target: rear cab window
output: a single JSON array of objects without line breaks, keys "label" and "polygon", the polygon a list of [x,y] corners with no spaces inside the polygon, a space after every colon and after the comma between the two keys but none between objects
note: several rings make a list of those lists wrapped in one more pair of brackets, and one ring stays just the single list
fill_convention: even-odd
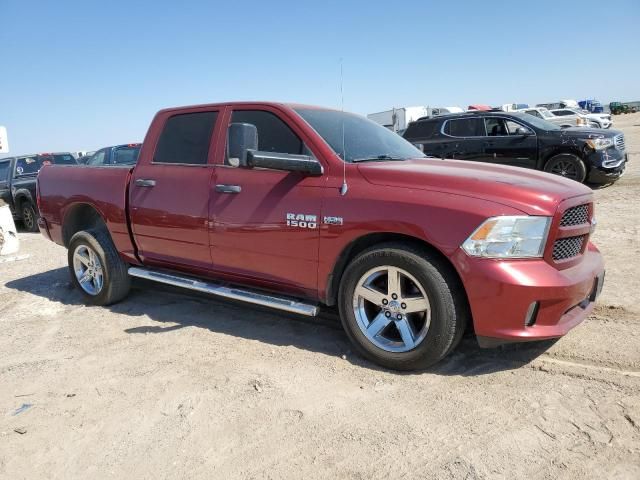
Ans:
[{"label": "rear cab window", "polygon": [[208,161],[209,149],[213,132],[218,115],[218,111],[209,111],[205,112],[199,112],[179,114],[169,117],[166,122],[159,138],[152,164],[206,165]]},{"label": "rear cab window", "polygon": [[117,165],[136,165],[141,146],[140,144],[130,144],[130,145],[115,147],[112,153],[112,158],[111,163]]}]

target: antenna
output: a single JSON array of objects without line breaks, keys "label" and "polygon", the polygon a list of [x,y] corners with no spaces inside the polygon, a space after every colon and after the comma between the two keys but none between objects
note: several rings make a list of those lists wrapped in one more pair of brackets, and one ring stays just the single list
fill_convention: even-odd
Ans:
[{"label": "antenna", "polygon": [[340,188],[340,194],[343,196],[347,194],[348,188],[346,177],[346,161],[345,135],[344,114],[344,105],[343,82],[343,58],[340,58],[340,86],[341,102],[341,106],[342,136],[342,144],[343,166],[343,182]]}]

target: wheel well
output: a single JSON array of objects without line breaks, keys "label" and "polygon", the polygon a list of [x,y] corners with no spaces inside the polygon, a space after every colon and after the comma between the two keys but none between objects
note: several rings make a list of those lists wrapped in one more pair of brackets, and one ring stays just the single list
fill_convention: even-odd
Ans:
[{"label": "wheel well", "polygon": [[352,259],[365,250],[376,245],[391,242],[401,242],[412,245],[426,251],[442,260],[442,264],[448,267],[459,283],[460,290],[464,292],[465,300],[468,305],[468,300],[460,277],[449,259],[437,249],[428,243],[420,239],[408,235],[393,233],[376,233],[366,235],[357,239],[352,242],[341,252],[327,281],[327,292],[325,300],[326,305],[331,306],[335,305],[337,301],[337,295],[342,275]]},{"label": "wheel well", "polygon": [[66,215],[63,224],[62,232],[64,245],[68,246],[70,240],[73,235],[79,231],[91,229],[91,228],[102,227],[106,228],[106,225],[102,217],[95,208],[87,204],[80,204],[73,207]]},{"label": "wheel well", "polygon": [[583,160],[582,152],[574,148],[566,147],[560,147],[555,149],[546,156],[543,163],[543,168],[545,168],[549,160],[555,156],[561,154],[569,154],[574,155]]},{"label": "wheel well", "polygon": [[21,210],[24,203],[26,202],[33,203],[32,198],[31,200],[30,196],[25,193],[20,193],[16,196],[15,201],[15,205],[18,215],[22,214]]}]

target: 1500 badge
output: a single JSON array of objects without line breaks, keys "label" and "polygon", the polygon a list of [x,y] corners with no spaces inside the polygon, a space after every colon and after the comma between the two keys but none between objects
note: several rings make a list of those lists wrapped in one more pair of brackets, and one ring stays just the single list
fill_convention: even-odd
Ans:
[{"label": "1500 badge", "polygon": [[291,213],[287,213],[286,216],[287,222],[287,226],[302,228],[314,229],[318,228],[317,217],[316,215],[297,214]]}]

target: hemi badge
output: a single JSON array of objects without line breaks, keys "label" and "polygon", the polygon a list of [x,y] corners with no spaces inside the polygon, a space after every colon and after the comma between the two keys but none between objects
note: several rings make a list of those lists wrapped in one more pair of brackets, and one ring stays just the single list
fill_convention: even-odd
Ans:
[{"label": "hemi badge", "polygon": [[323,222],[324,224],[333,225],[343,225],[343,219],[342,217],[330,216],[324,216],[323,218]]}]

